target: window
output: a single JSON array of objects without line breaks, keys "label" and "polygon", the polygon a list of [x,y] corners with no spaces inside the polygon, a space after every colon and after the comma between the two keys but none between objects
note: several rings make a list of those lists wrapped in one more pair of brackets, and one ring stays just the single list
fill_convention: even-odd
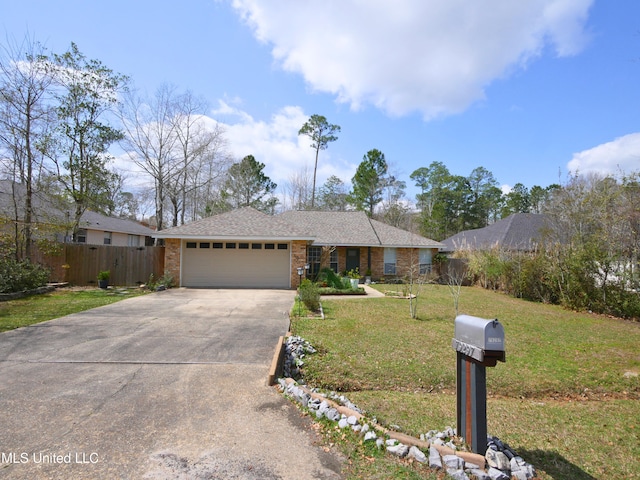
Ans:
[{"label": "window", "polygon": [[419,249],[419,271],[420,275],[424,275],[430,273],[431,273],[432,261],[432,253],[431,249]]},{"label": "window", "polygon": [[189,249],[193,248],[194,249],[196,248],[197,244],[196,242],[187,242],[186,244],[186,248]]},{"label": "window", "polygon": [[106,245],[111,245],[112,241],[112,232],[104,232],[103,244]]},{"label": "window", "polygon": [[322,247],[316,246],[309,246],[307,250],[307,264],[309,265],[309,269],[308,273],[313,276],[318,275],[320,268],[320,264],[322,249]]},{"label": "window", "polygon": [[271,243],[265,243],[264,248],[267,250],[271,250],[275,249],[275,244]]},{"label": "window", "polygon": [[213,242],[212,244],[212,248],[215,249],[222,249],[223,247],[223,243],[221,242]]},{"label": "window", "polygon": [[252,243],[252,249],[254,249],[258,250],[262,249],[262,244],[260,243]]},{"label": "window", "polygon": [[229,243],[226,243],[226,249],[235,249],[236,247],[236,243],[231,242],[227,242]]},{"label": "window", "polygon": [[332,247],[330,251],[330,260],[329,258],[330,264],[330,268],[335,272],[333,273],[338,273],[338,252],[336,247]]},{"label": "window", "polygon": [[202,249],[206,249],[210,248],[210,243],[208,242],[200,242],[199,248],[200,247]]},{"label": "window", "polygon": [[284,243],[279,243],[277,247],[279,251],[280,250],[287,250],[288,248],[288,244]]},{"label": "window", "polygon": [[78,229],[75,240],[76,243],[86,243],[87,239],[87,230],[85,229]]},{"label": "window", "polygon": [[138,247],[140,243],[140,236],[136,235],[129,234],[127,242],[128,246],[133,247]]},{"label": "window", "polygon": [[239,243],[239,246],[238,244],[239,249],[249,249],[249,243]]},{"label": "window", "polygon": [[396,248],[384,248],[384,275],[396,275]]}]

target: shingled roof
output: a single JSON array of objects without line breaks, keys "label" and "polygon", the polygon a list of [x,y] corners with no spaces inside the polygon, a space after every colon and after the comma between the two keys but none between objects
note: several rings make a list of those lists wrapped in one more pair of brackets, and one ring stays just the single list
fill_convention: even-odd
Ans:
[{"label": "shingled roof", "polygon": [[547,217],[541,214],[520,213],[511,215],[488,226],[483,228],[463,231],[442,241],[446,251],[453,251],[462,249],[481,250],[486,250],[496,247],[517,251],[530,251],[536,248],[537,244],[543,239],[545,232],[549,227]]},{"label": "shingled roof", "polygon": [[[79,224],[80,228],[146,236],[151,236],[155,231],[135,221],[127,219],[107,216],[87,209],[82,215]],[[44,193],[34,192],[32,199],[33,213],[33,223],[40,223],[60,225],[70,222],[74,214],[64,205]],[[0,217],[11,218],[15,215],[13,201],[15,195],[20,206],[24,205],[26,190],[26,186],[7,180],[0,180]]]},{"label": "shingled roof", "polygon": [[303,227],[291,223],[277,216],[269,215],[250,207],[245,207],[202,219],[181,226],[169,228],[156,233],[154,236],[158,238],[187,238],[218,239],[230,238],[239,239],[306,240],[312,240],[312,236],[305,232]]},{"label": "shingled roof", "polygon": [[338,212],[324,211],[287,211],[280,216],[301,226],[307,231],[315,236],[314,245],[341,246],[410,247],[438,248],[443,247],[440,243],[402,229],[397,228],[369,218],[365,212],[359,211]]},{"label": "shingled roof", "polygon": [[442,244],[410,232],[396,228],[374,220],[370,220],[364,212],[288,211],[276,216],[267,215],[250,207],[244,208],[210,217],[181,226],[157,232],[155,236],[159,238],[201,238],[205,239],[228,238],[240,239],[245,238],[312,240],[314,245],[323,246],[368,246],[442,248]]},{"label": "shingled roof", "polygon": [[124,233],[133,235],[152,236],[155,231],[133,220],[106,216],[93,211],[87,210],[82,215],[78,227],[87,229],[107,231],[117,233]]},{"label": "shingled roof", "polygon": [[338,245],[345,246],[378,246],[380,242],[366,215],[362,212],[353,211],[349,212],[305,211],[288,211],[278,215],[289,222],[297,225],[314,237],[314,245],[334,246]]}]

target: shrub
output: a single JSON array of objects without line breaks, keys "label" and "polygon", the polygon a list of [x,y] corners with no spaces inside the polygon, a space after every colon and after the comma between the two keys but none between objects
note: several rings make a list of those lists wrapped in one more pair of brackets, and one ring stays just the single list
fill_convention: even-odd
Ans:
[{"label": "shrub", "polygon": [[323,268],[320,277],[324,279],[328,287],[331,287],[340,290],[351,288],[350,282],[347,282],[349,286],[345,286],[342,278],[337,275],[334,271],[329,268]]},{"label": "shrub", "polygon": [[49,271],[37,264],[32,263],[27,260],[20,261],[10,258],[5,257],[0,259],[0,293],[11,293],[29,290],[45,285],[49,278]]},{"label": "shrub", "polygon": [[172,275],[165,273],[163,276],[157,279],[155,278],[154,274],[151,274],[148,281],[146,285],[148,289],[154,291],[159,289],[166,289],[174,287],[174,280]]},{"label": "shrub", "polygon": [[305,278],[302,282],[299,288],[300,299],[305,305],[308,309],[315,312],[319,310],[320,304],[320,292],[317,284]]}]

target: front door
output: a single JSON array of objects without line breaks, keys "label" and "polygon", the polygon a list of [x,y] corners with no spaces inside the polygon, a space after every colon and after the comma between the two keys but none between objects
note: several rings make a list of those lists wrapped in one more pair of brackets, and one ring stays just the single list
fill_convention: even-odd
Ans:
[{"label": "front door", "polygon": [[360,264],[360,248],[346,248],[346,270],[348,271],[358,269],[359,272]]}]

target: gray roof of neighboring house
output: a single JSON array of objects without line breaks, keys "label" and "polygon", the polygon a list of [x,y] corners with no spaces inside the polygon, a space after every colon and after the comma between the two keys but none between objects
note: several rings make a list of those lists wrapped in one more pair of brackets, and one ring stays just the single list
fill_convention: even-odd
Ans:
[{"label": "gray roof of neighboring house", "polygon": [[[26,187],[10,180],[0,180],[0,217],[11,218],[15,218],[15,211],[14,196],[18,203],[19,215],[21,218],[23,214],[21,209],[24,205],[26,193]],[[39,192],[33,192],[32,197],[32,218],[34,223],[58,223],[65,220],[65,214],[53,202],[51,198]]]},{"label": "gray roof of neighboring house", "polygon": [[267,215],[250,207],[246,207],[190,223],[179,227],[175,227],[157,232],[154,236],[160,238],[257,238],[311,240],[315,245],[348,246],[375,246],[441,248],[442,244],[407,231],[396,228],[368,218],[365,212],[288,211],[276,216]]},{"label": "gray roof of neighboring house", "polygon": [[548,218],[542,214],[519,213],[511,215],[488,226],[483,228],[463,231],[442,241],[446,247],[445,251],[453,251],[461,249],[486,250],[496,247],[512,250],[523,251],[532,251],[545,235],[545,230],[549,229]]},{"label": "gray roof of neighboring house", "polygon": [[[133,220],[111,217],[87,210],[82,214],[79,225],[80,228],[136,235],[151,236],[155,231]],[[32,197],[34,222],[41,223],[61,224],[69,222],[73,215],[64,205],[54,205],[54,200],[45,194],[35,192]],[[13,195],[17,197],[21,206],[24,205],[24,198],[26,194],[24,186],[7,180],[0,180],[0,216],[6,216],[10,218],[14,216]]]},{"label": "gray roof of neighboring house", "polygon": [[221,239],[226,238],[241,239],[245,238],[266,239],[286,239],[311,240],[312,238],[303,228],[295,225],[279,217],[266,214],[251,207],[246,207],[205,218],[181,226],[169,228],[155,233],[156,238],[186,238]]},{"label": "gray roof of neighboring house", "polygon": [[133,220],[119,218],[106,216],[92,211],[87,210],[82,214],[79,225],[80,228],[114,232],[117,233],[124,233],[133,235],[152,236],[155,231]]}]

